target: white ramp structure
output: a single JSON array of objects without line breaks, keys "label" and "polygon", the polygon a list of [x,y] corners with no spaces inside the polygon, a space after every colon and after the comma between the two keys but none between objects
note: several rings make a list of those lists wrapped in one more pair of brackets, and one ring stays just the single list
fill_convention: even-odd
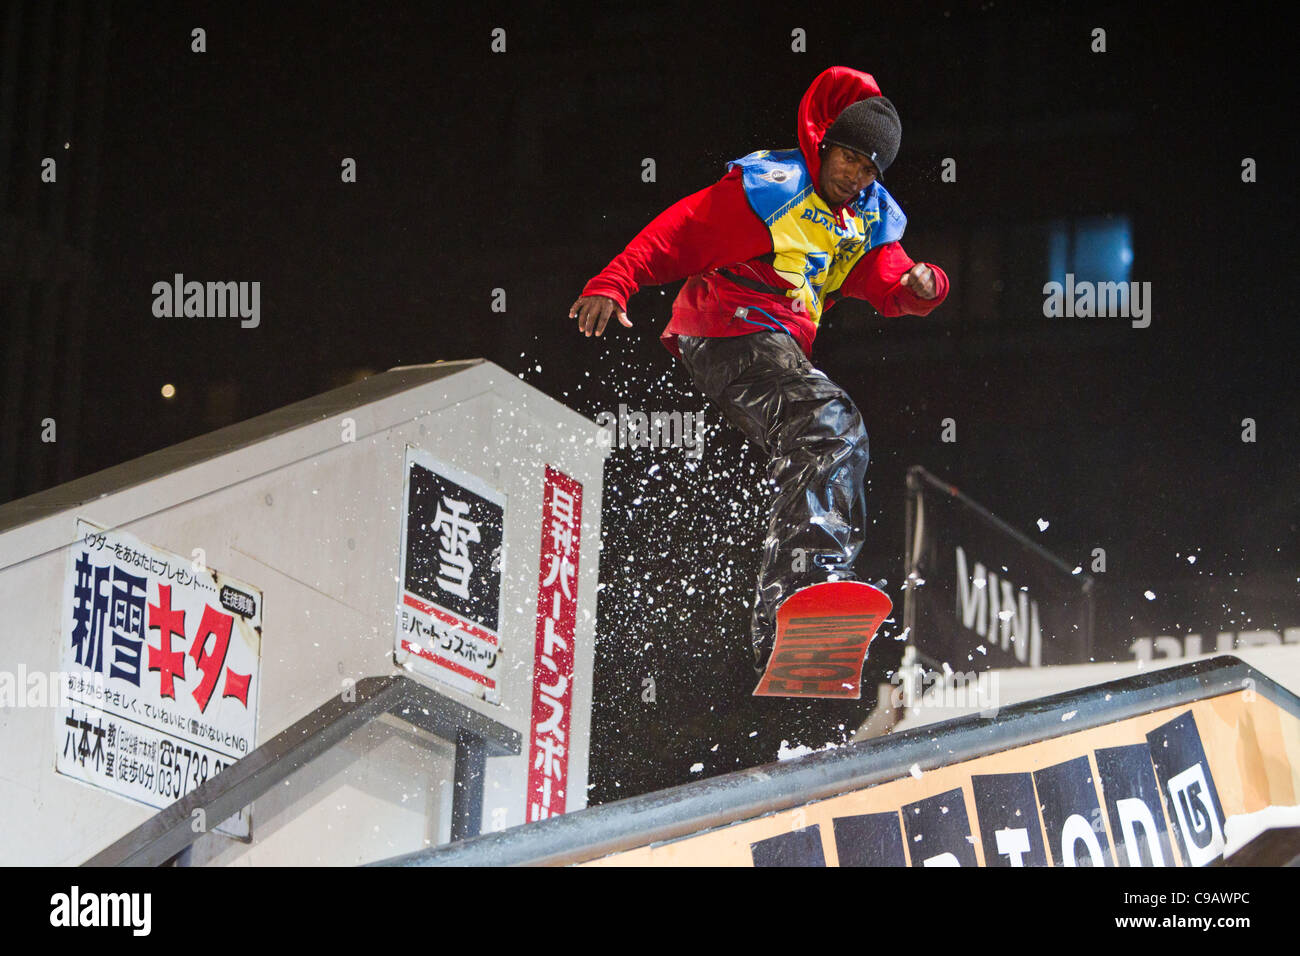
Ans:
[{"label": "white ramp structure", "polygon": [[586,804],[604,442],[601,428],[488,361],[472,360],[399,368],[1,507],[0,513],[0,864],[160,863],[345,865],[372,862],[579,809]]}]

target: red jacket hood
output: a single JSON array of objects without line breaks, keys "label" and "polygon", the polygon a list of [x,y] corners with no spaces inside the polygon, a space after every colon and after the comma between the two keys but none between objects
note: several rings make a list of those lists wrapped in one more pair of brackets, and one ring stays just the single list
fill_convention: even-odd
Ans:
[{"label": "red jacket hood", "polygon": [[882,94],[874,78],[869,74],[843,66],[831,66],[816,77],[801,100],[798,113],[798,132],[799,144],[814,184],[820,184],[820,158],[818,150],[823,138],[842,110],[855,102]]}]

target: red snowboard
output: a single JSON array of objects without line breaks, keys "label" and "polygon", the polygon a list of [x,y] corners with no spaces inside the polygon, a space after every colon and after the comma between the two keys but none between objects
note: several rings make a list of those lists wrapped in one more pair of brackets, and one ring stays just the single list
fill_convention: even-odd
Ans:
[{"label": "red snowboard", "polygon": [[892,602],[885,593],[870,585],[854,581],[821,582],[798,590],[783,601],[777,611],[777,632],[773,650],[764,674],[754,692],[753,696],[806,697],[860,699],[862,670],[868,647],[880,624],[892,611]]}]

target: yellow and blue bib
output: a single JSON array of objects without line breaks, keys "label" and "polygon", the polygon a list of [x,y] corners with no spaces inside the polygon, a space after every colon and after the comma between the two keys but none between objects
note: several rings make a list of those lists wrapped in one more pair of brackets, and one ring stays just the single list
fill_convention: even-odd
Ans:
[{"label": "yellow and blue bib", "polygon": [[828,300],[837,291],[859,259],[870,249],[901,238],[906,225],[906,215],[878,181],[849,203],[841,220],[818,194],[800,149],[775,151],[760,150],[728,163],[728,169],[742,167],[742,181],[750,205],[770,230],[772,241],[772,266],[780,276],[794,286],[784,294],[802,303],[800,307],[816,325]]}]

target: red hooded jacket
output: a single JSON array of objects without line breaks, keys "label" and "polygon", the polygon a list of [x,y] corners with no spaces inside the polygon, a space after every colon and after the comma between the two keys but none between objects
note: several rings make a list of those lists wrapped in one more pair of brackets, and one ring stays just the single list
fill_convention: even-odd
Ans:
[{"label": "red hooded jacket", "polygon": [[[754,325],[735,318],[738,307],[758,307],[772,314],[794,334],[808,357],[818,326],[794,301],[783,295],[745,288],[715,271],[725,267],[771,287],[790,288],[765,259],[773,252],[771,232],[751,207],[742,183],[742,170],[736,166],[718,182],[674,204],[649,223],[605,269],[586,284],[582,294],[608,296],[626,311],[628,299],[643,286],[664,284],[689,277],[673,304],[671,319],[660,339],[673,355],[680,356],[676,335],[731,336],[756,332]],[[883,316],[926,315],[943,301],[950,287],[946,274],[933,264],[937,296],[923,300],[898,281],[915,264],[898,242],[888,242],[863,254],[841,286],[839,294],[867,300]],[[871,75],[842,66],[828,68],[814,80],[800,102],[798,134],[800,151],[815,183],[820,182],[819,146],[827,130],[846,106],[882,93]],[[830,207],[838,215],[843,206]]]}]

